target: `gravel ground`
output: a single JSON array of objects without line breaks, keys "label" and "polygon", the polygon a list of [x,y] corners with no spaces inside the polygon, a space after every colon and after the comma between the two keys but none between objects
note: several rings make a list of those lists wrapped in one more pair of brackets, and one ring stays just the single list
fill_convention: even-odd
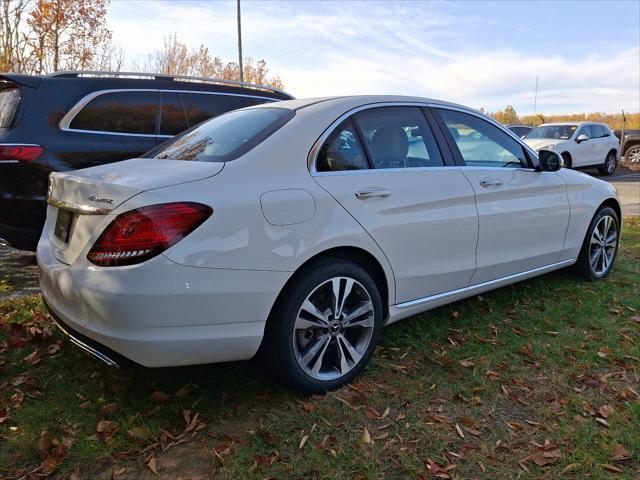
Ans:
[{"label": "gravel ground", "polygon": [[[38,272],[34,253],[21,251],[5,247],[0,247],[0,299],[4,299],[30,295],[38,292]],[[625,216],[640,215],[640,166],[632,165],[632,169],[621,167],[611,178],[599,177],[610,182],[616,186],[622,201]]]}]

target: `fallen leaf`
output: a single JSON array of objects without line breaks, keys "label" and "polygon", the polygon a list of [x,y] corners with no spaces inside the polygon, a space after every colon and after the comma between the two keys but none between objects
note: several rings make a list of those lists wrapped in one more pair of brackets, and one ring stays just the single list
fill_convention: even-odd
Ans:
[{"label": "fallen leaf", "polygon": [[583,466],[579,463],[572,463],[568,465],[559,473],[562,474],[562,475],[568,473],[573,472],[577,470]]},{"label": "fallen leaf", "polygon": [[607,405],[602,405],[598,410],[599,413],[602,418],[609,418],[613,412],[613,408],[611,406]]},{"label": "fallen leaf", "polygon": [[308,435],[304,435],[301,440],[299,446],[299,450],[301,450],[305,445],[309,437]]},{"label": "fallen leaf", "polygon": [[170,395],[164,392],[157,390],[150,395],[149,399],[151,402],[158,403],[163,403],[169,401],[171,397]]},{"label": "fallen leaf", "polygon": [[598,356],[602,358],[606,358],[608,356],[612,353],[612,350],[610,348],[606,347],[600,347],[597,353]]},{"label": "fallen leaf", "polygon": [[459,362],[461,366],[468,368],[474,366],[474,362],[470,359],[472,358],[468,358],[463,360],[462,360]]},{"label": "fallen leaf", "polygon": [[128,430],[127,433],[128,438],[139,443],[144,444],[148,442],[150,435],[149,428],[142,426],[140,427],[134,427]]},{"label": "fallen leaf", "polygon": [[458,424],[456,422],[455,427],[455,428],[459,436],[463,439],[465,438],[464,433],[463,434],[462,430]]},{"label": "fallen leaf", "polygon": [[531,357],[533,354],[533,349],[531,344],[530,343],[528,344],[523,346],[520,350],[521,353],[529,357]]},{"label": "fallen leaf", "polygon": [[51,434],[47,431],[42,431],[40,436],[36,445],[36,448],[41,452],[46,452],[52,445],[53,438],[52,438]]},{"label": "fallen leaf", "polygon": [[561,456],[561,453],[559,449],[556,450],[536,452],[529,457],[529,459],[539,466],[543,466],[555,463]]},{"label": "fallen leaf", "polygon": [[605,419],[598,417],[595,418],[596,422],[597,422],[607,428],[609,428],[609,424]]},{"label": "fallen leaf", "polygon": [[110,444],[117,430],[117,424],[114,422],[105,420],[101,420],[97,425],[96,430],[96,434],[97,438],[106,444]]},{"label": "fallen leaf", "polygon": [[622,469],[612,465],[608,464],[604,464],[603,463],[602,468],[610,472],[617,473],[623,473],[623,471]]},{"label": "fallen leaf", "polygon": [[387,417],[390,413],[390,408],[388,407],[387,406],[380,418],[383,419]]},{"label": "fallen leaf", "polygon": [[36,350],[24,358],[25,361],[31,365],[35,365],[40,362],[40,358],[38,352],[38,350]]},{"label": "fallen leaf", "polygon": [[153,473],[157,475],[158,474],[157,470],[156,459],[155,457],[151,457],[147,463],[146,465]]},{"label": "fallen leaf", "polygon": [[60,351],[61,347],[61,345],[57,343],[56,343],[49,345],[47,348],[47,353],[50,355],[54,355]]},{"label": "fallen leaf", "polygon": [[100,410],[100,414],[102,417],[106,417],[112,415],[121,409],[121,404],[117,402],[111,402],[113,403],[104,404],[106,405],[102,406]]},{"label": "fallen leaf", "polygon": [[315,412],[316,408],[315,404],[314,404],[310,402],[302,401],[298,400],[298,402],[304,411],[308,413],[312,413]]},{"label": "fallen leaf", "polygon": [[361,437],[361,441],[366,444],[370,444],[371,442],[371,437],[369,432],[367,428],[365,427]]},{"label": "fallen leaf", "polygon": [[617,442],[614,446],[611,456],[611,459],[616,461],[620,461],[625,460],[630,458],[630,454],[629,450],[622,445],[618,443]]}]

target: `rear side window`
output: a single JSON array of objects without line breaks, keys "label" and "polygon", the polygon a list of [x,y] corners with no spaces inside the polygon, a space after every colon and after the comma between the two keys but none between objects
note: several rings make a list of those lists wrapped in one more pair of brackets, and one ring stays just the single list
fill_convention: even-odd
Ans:
[{"label": "rear side window", "polygon": [[158,93],[150,91],[126,91],[101,94],[89,102],[73,119],[70,124],[70,129],[104,132],[138,134],[155,134],[156,128],[156,116],[158,100]]},{"label": "rear side window", "polygon": [[250,97],[230,95],[212,94],[180,93],[179,96],[185,110],[189,125],[192,126],[209,119],[230,111],[254,105]]},{"label": "rear side window", "polygon": [[215,94],[210,94],[167,92],[161,92],[162,99],[160,135],[175,135],[197,124],[226,112],[250,106],[254,103],[250,97]]},{"label": "rear side window", "polygon": [[365,152],[359,138],[351,119],[347,119],[336,128],[327,139],[320,150],[316,163],[316,170],[319,172],[353,170],[361,170],[369,168]]},{"label": "rear side window", "polygon": [[506,133],[490,123],[476,116],[456,111],[443,109],[437,109],[440,115],[453,139],[466,166],[489,167],[503,167],[516,168],[528,166],[527,157],[524,149],[519,143]]},{"label": "rear side window", "polygon": [[15,84],[6,82],[0,82],[0,128],[10,128],[20,100],[20,90]]},{"label": "rear side window", "polygon": [[242,156],[263,141],[280,128],[295,116],[295,111],[282,108],[257,108],[230,112],[212,119],[172,140],[154,155],[154,158],[180,160],[214,162],[226,162]]}]

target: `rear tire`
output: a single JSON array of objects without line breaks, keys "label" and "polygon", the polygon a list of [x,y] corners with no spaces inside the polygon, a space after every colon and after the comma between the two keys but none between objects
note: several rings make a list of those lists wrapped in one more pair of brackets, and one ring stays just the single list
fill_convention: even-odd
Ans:
[{"label": "rear tire", "polygon": [[625,160],[630,162],[634,162],[635,163],[640,162],[640,145],[634,145],[632,146],[626,150],[625,155]]},{"label": "rear tire", "polygon": [[362,372],[369,361],[379,340],[383,319],[383,312],[381,298],[376,284],[367,271],[355,263],[341,259],[327,258],[314,263],[298,273],[289,283],[271,314],[265,334],[263,352],[276,374],[285,385],[310,393],[332,390],[350,382]]},{"label": "rear tire", "polygon": [[592,281],[599,280],[606,277],[612,269],[615,261],[619,244],[620,232],[620,223],[617,213],[611,208],[606,206],[599,209],[592,221],[585,237],[582,248],[575,266],[576,273],[585,278]]},{"label": "rear tire", "polygon": [[606,176],[610,176],[615,172],[617,165],[617,161],[615,152],[609,152],[602,166],[598,168],[600,175]]}]

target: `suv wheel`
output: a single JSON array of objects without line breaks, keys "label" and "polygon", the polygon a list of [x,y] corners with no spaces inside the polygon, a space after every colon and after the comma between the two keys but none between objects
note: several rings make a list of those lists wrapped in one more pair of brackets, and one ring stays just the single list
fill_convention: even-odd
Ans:
[{"label": "suv wheel", "polygon": [[630,162],[640,162],[640,143],[639,145],[635,145],[626,150],[625,155],[625,159]]},{"label": "suv wheel", "polygon": [[618,215],[611,207],[603,207],[596,214],[589,227],[579,256],[576,264],[576,268],[579,274],[590,280],[597,280],[606,277],[610,272],[615,261],[619,243],[620,231]]},{"label": "suv wheel", "polygon": [[382,303],[376,284],[368,273],[357,264],[340,259],[324,260],[301,272],[271,316],[265,339],[265,352],[273,363],[276,372],[286,384],[307,392],[321,392],[333,389],[351,381],[362,372],[372,355],[379,338],[382,324]]},{"label": "suv wheel", "polygon": [[616,155],[614,152],[610,152],[607,156],[602,166],[598,168],[600,174],[608,176],[613,174],[615,172],[617,164]]},{"label": "suv wheel", "polygon": [[563,164],[563,168],[569,168],[569,170],[572,166],[572,162],[571,158],[569,154],[565,152],[566,153],[562,153]]}]

